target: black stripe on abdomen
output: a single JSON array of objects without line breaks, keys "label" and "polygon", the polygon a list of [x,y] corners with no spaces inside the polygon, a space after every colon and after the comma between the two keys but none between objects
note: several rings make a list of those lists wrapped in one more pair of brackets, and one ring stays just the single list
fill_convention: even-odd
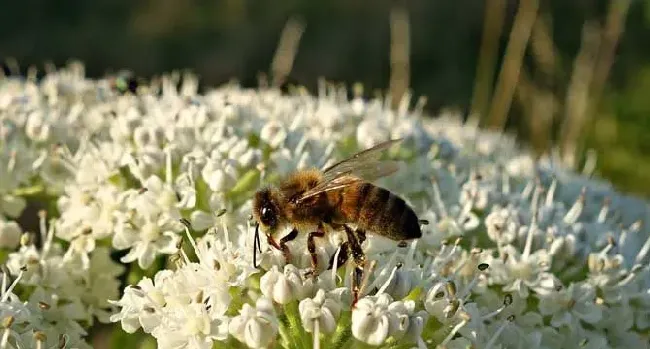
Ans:
[{"label": "black stripe on abdomen", "polygon": [[365,205],[369,195],[372,190],[372,185],[368,183],[364,183],[362,184],[361,184],[358,190],[359,190],[357,198],[356,207],[357,207],[354,219],[355,221],[359,219],[361,213],[363,208]]}]

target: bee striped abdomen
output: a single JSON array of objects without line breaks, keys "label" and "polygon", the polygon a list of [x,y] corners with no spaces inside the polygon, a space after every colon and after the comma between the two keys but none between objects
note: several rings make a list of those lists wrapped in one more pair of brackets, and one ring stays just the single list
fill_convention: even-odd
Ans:
[{"label": "bee striped abdomen", "polygon": [[355,202],[348,202],[343,205],[346,218],[351,222],[357,224],[359,228],[396,240],[405,240],[419,238],[421,234],[417,216],[404,200],[398,196],[383,188],[375,186],[369,183],[362,183],[355,188],[350,190],[356,191]]}]

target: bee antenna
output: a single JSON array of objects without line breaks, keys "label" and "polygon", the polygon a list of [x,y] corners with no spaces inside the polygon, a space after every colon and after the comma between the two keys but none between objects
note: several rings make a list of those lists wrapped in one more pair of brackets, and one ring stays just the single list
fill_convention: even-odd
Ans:
[{"label": "bee antenna", "polygon": [[261,249],[260,245],[261,245],[259,237],[259,223],[256,224],[253,247],[253,264],[254,268],[259,268],[259,266],[257,263],[257,255],[259,249],[259,253],[261,253]]},{"label": "bee antenna", "polygon": [[[261,247],[261,243],[259,235],[259,232],[257,228],[256,227],[256,232],[255,237],[257,245],[258,251],[260,253],[262,253]],[[258,222],[257,227],[259,227],[259,223]]]},{"label": "bee antenna", "polygon": [[254,239],[253,250],[254,259],[253,263],[255,268],[259,268],[260,265],[257,264],[257,253],[261,254],[262,253],[260,236],[259,235],[259,222],[257,222],[256,225]]}]

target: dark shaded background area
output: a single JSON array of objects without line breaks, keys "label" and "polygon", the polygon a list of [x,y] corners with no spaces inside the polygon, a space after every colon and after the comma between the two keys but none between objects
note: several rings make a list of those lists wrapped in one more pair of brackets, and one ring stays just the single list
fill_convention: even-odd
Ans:
[{"label": "dark shaded background area", "polygon": [[[389,12],[397,4],[406,7],[410,17],[411,39],[410,62],[411,66],[410,85],[416,95],[428,96],[428,110],[433,113],[444,107],[456,107],[467,111],[471,103],[483,27],[485,7],[491,1],[467,0],[414,0],[401,2],[381,0],[193,0],[68,0],[64,1],[24,0],[3,2],[0,12],[0,57],[16,57],[23,71],[29,65],[41,66],[49,60],[60,66],[72,58],[84,61],[88,75],[94,77],[125,68],[144,78],[175,69],[189,69],[198,73],[204,86],[214,86],[235,78],[247,86],[256,86],[258,72],[267,72],[283,28],[290,16],[300,16],[306,26],[290,77],[291,81],[304,85],[313,91],[319,77],[347,83],[362,82],[368,95],[375,89],[387,89],[390,73],[390,37]],[[594,148],[599,156],[598,174],[614,182],[623,190],[650,195],[650,9],[646,0],[632,1],[605,92],[596,110],[598,115],[585,138],[588,147]],[[602,0],[540,0],[540,12],[549,17],[561,71],[570,72],[581,41],[581,30],[586,21],[604,23],[610,1]],[[507,126],[526,140],[528,136],[523,115],[513,102]],[[518,1],[508,1],[499,51],[504,52]],[[565,74],[558,85],[567,84],[570,74]],[[528,53],[523,63],[533,68]]]}]

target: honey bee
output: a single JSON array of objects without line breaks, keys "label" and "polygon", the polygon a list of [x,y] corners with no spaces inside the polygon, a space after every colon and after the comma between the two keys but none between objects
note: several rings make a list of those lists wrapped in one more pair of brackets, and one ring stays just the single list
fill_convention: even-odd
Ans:
[{"label": "honey bee", "polygon": [[[287,243],[295,239],[300,232],[310,231],[307,237],[307,246],[311,259],[311,269],[308,273],[313,277],[317,275],[318,263],[316,252],[316,238],[323,238],[326,234],[325,226],[328,226],[335,231],[345,231],[348,240],[340,246],[337,262],[339,266],[345,263],[351,255],[356,265],[353,286],[354,304],[358,298],[359,283],[365,264],[365,256],[361,246],[366,237],[365,232],[370,231],[401,243],[421,237],[420,221],[412,208],[400,197],[388,190],[375,185],[370,182],[394,173],[400,168],[396,161],[380,161],[381,153],[402,140],[398,139],[386,141],[322,170],[313,169],[296,171],[281,181],[277,187],[267,187],[260,190],[255,194],[253,204],[253,216],[256,221],[253,260],[254,266],[257,267],[257,249],[261,252],[259,236],[260,225],[265,234],[269,245],[281,251],[289,264],[291,257]],[[275,235],[286,228],[292,228],[289,233],[277,241]],[[335,257],[331,257],[328,270],[332,268]],[[352,229],[349,224],[356,225],[356,229]]]}]

